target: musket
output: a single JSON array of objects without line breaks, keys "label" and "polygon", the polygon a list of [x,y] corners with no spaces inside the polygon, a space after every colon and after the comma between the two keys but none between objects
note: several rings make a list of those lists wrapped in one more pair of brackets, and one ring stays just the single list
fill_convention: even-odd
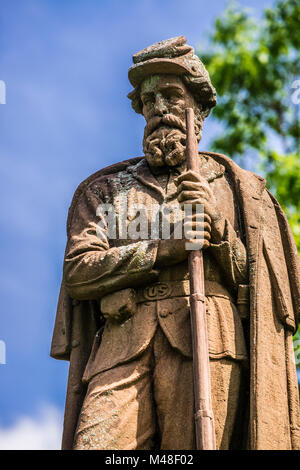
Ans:
[{"label": "musket", "polygon": [[[204,274],[203,255],[202,250],[197,249],[189,253],[188,258],[190,285],[190,312],[192,339],[193,361],[194,404],[194,411],[196,438],[196,446],[198,450],[212,450],[216,449],[216,445],[214,421],[212,406],[210,373],[207,322],[206,318],[205,295]],[[194,113],[192,108],[186,108],[186,130],[187,134],[186,143],[186,150],[187,168],[199,173],[199,166],[198,147],[195,134],[194,121]]]}]

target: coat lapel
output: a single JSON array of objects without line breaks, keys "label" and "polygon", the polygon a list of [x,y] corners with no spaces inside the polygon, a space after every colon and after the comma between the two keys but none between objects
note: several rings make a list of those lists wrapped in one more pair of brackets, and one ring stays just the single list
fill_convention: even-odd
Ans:
[{"label": "coat lapel", "polygon": [[153,174],[149,171],[149,167],[146,160],[143,159],[135,165],[127,167],[127,171],[132,174],[133,177],[144,185],[149,188],[156,193],[156,194],[160,199],[164,199],[165,193],[163,189]]},{"label": "coat lapel", "polygon": [[209,156],[203,153],[199,153],[199,171],[201,176],[206,179],[208,183],[209,183],[220,177],[225,173],[225,169],[224,165],[219,163]]}]

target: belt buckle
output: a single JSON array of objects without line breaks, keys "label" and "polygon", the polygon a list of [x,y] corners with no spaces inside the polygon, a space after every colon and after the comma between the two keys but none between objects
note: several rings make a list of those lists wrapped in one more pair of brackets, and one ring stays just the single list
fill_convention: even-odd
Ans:
[{"label": "belt buckle", "polygon": [[157,283],[152,285],[148,286],[144,289],[144,297],[148,300],[158,300],[166,298],[170,295],[171,291],[171,286],[166,283]]}]

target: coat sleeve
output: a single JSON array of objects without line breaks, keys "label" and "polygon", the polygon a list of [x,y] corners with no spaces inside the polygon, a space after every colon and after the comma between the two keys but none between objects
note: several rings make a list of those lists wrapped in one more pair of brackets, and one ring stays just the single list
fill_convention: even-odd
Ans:
[{"label": "coat sleeve", "polygon": [[210,250],[217,261],[224,275],[229,286],[234,291],[236,291],[239,285],[248,283],[248,271],[247,254],[246,249],[241,239],[237,235],[234,229],[228,220],[225,218],[225,228],[222,240],[217,244],[210,244]]},{"label": "coat sleeve", "polygon": [[153,269],[157,254],[158,240],[150,240],[140,241],[123,246],[115,247],[109,237],[109,232],[105,217],[97,211],[99,204],[104,202],[88,188],[82,194],[78,201],[72,217],[72,226],[68,238],[64,264],[64,278],[67,291],[71,297],[79,300],[96,299],[114,291],[129,287],[134,287],[140,284],[156,281],[159,272]]}]

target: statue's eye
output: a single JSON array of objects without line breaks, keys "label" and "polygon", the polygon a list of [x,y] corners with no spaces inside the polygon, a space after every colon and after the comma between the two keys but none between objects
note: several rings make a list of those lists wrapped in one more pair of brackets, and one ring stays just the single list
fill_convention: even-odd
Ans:
[{"label": "statue's eye", "polygon": [[149,95],[150,96],[146,95],[142,97],[142,102],[144,106],[148,105],[152,103],[153,103],[153,98]]},{"label": "statue's eye", "polygon": [[181,94],[180,92],[176,90],[171,89],[169,90],[165,90],[164,96],[165,98],[166,99],[171,102],[175,102],[179,100],[181,98]]}]

